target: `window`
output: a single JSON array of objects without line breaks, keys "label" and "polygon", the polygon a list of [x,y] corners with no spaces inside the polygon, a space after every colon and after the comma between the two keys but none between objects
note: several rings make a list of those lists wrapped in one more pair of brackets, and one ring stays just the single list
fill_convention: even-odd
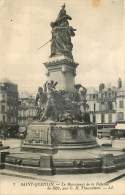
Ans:
[{"label": "window", "polygon": [[14,117],[14,123],[16,123],[16,117]]},{"label": "window", "polygon": [[109,93],[108,95],[109,99],[111,97],[111,93]]},{"label": "window", "polygon": [[104,94],[102,94],[101,97],[104,98]]},{"label": "window", "polygon": [[32,110],[29,110],[29,116],[32,116]]},{"label": "window", "polygon": [[93,99],[95,99],[95,95],[93,95]]},{"label": "window", "polygon": [[18,101],[18,105],[21,106],[21,101]]},{"label": "window", "polygon": [[13,117],[11,117],[11,123],[13,123]]},{"label": "window", "polygon": [[93,123],[97,122],[96,121],[96,117],[97,116],[93,115]]},{"label": "window", "polygon": [[111,112],[108,116],[108,119],[109,123],[112,123],[112,116]]},{"label": "window", "polygon": [[23,117],[27,116],[26,115],[26,110],[22,110]]},{"label": "window", "polygon": [[105,105],[103,101],[101,104],[101,111],[105,111]]},{"label": "window", "polygon": [[10,100],[10,96],[8,94],[7,99]]},{"label": "window", "polygon": [[10,122],[10,116],[8,116],[8,122]]},{"label": "window", "polygon": [[5,101],[5,95],[2,95],[2,100]]},{"label": "window", "polygon": [[109,111],[109,103],[107,102],[106,101],[105,106],[106,111]]},{"label": "window", "polygon": [[5,122],[5,116],[3,116],[3,122]]},{"label": "window", "polygon": [[94,102],[94,112],[96,109],[96,104]]},{"label": "window", "polygon": [[105,122],[104,117],[104,113],[102,113],[101,116],[101,123],[104,123]]},{"label": "window", "polygon": [[119,101],[119,108],[123,108],[124,107],[123,102],[124,101]]},{"label": "window", "polygon": [[109,102],[109,110],[112,110],[112,102]]},{"label": "window", "polygon": [[5,107],[6,106],[2,105],[2,112],[5,112]]},{"label": "window", "polygon": [[124,113],[123,112],[119,112],[117,115],[117,120],[119,121],[120,120],[124,120]]}]

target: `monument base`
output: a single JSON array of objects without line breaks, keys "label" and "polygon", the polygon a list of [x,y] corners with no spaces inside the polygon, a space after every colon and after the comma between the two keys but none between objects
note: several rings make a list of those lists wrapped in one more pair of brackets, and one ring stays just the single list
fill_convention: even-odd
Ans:
[{"label": "monument base", "polygon": [[86,124],[78,122],[77,121],[72,124],[48,121],[46,122],[35,122],[31,125],[29,125],[26,139],[22,147],[20,152],[13,154],[6,155],[5,160],[5,168],[15,171],[31,173],[44,175],[63,174],[79,174],[88,173],[103,172],[105,173],[115,171],[118,169],[125,168],[125,153],[121,150],[117,150],[111,147],[99,147],[96,141],[95,135],[96,131],[96,126],[90,124]]},{"label": "monument base", "polygon": [[58,152],[58,150],[76,150],[90,148],[97,147],[98,145],[96,141],[95,134],[96,128],[94,125],[77,122],[77,121],[71,124],[62,122],[56,122],[48,120],[49,121],[43,122],[35,122],[28,127],[28,131],[26,139],[21,149],[23,151],[42,152],[49,154],[54,154]]},{"label": "monument base", "polygon": [[[124,169],[125,167],[125,154],[121,151],[116,151],[116,149],[111,148],[112,150],[112,163],[110,164],[107,158],[111,153],[111,151],[107,150],[108,149],[102,150],[99,146],[99,148],[90,149],[76,150],[62,150],[58,151],[58,153],[51,155],[40,153],[27,152],[23,152],[12,154],[7,155],[5,159],[5,169],[9,170],[18,171],[16,172],[32,173],[42,175],[66,174],[79,174],[92,173],[96,173],[100,172],[107,173],[113,172],[120,169]],[[105,156],[101,157],[100,154],[105,152]],[[107,164],[104,163],[106,162]]]}]

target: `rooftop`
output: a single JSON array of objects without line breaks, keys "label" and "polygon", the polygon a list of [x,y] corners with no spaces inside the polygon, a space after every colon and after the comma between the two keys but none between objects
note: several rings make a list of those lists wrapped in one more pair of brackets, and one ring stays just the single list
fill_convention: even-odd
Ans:
[{"label": "rooftop", "polygon": [[87,94],[98,94],[98,93],[94,87],[89,87],[87,90]]},{"label": "rooftop", "polygon": [[5,83],[17,85],[18,84],[13,83],[12,81],[7,78],[2,78],[1,80],[0,78],[0,83]]},{"label": "rooftop", "polygon": [[30,99],[28,98],[34,99],[34,98],[33,94],[29,93],[26,91],[23,92],[19,94],[19,98],[24,99]]},{"label": "rooftop", "polygon": [[110,85],[112,84],[107,84],[107,86],[101,91],[104,92],[109,91],[109,90],[113,91],[117,91],[118,88],[114,86]]},{"label": "rooftop", "polygon": [[125,91],[125,83],[121,88],[116,91]]}]

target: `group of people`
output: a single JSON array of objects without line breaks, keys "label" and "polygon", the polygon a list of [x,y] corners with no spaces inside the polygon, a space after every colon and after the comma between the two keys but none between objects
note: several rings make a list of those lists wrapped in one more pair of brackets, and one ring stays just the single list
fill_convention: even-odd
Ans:
[{"label": "group of people", "polygon": [[0,130],[0,138],[4,140],[8,137],[9,137],[9,135],[8,131],[4,128]]}]

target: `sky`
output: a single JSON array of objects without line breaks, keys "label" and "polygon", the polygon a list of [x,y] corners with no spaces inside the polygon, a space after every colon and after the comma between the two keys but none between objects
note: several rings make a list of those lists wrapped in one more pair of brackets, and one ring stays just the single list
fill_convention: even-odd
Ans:
[{"label": "sky", "polygon": [[124,0],[51,0],[1,0],[0,5],[0,78],[8,78],[13,82],[18,84],[19,91],[28,91],[33,93],[37,92],[38,87],[43,85],[47,79],[46,74],[46,69],[42,63],[47,61],[50,55],[50,42],[45,46],[36,52],[39,47],[51,39],[51,31],[50,22],[55,21],[62,5],[66,2],[66,8],[67,14],[71,16],[72,20],[69,22],[72,27],[77,29],[76,36],[72,38],[73,48],[73,54],[75,62],[79,63],[77,70],[77,75],[75,79],[76,84],[80,83],[86,87],[93,86],[97,87],[101,83],[112,83],[113,85],[117,85],[117,81],[119,77],[125,82],[124,40]]}]

